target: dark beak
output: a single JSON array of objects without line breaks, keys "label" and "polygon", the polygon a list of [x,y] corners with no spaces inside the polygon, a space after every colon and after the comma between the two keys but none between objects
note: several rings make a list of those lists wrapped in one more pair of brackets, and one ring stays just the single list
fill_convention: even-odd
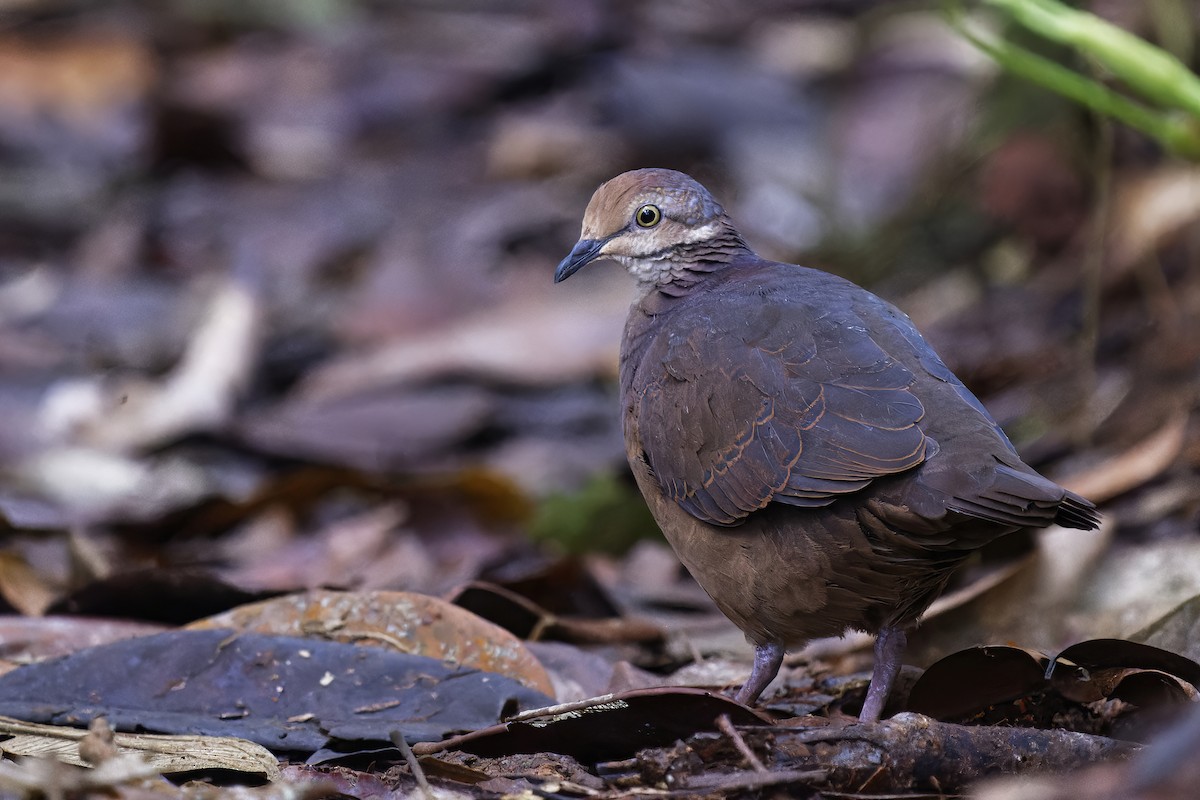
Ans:
[{"label": "dark beak", "polygon": [[568,256],[559,263],[554,274],[555,283],[561,282],[598,257],[601,249],[608,241],[608,239],[581,239],[572,249]]}]

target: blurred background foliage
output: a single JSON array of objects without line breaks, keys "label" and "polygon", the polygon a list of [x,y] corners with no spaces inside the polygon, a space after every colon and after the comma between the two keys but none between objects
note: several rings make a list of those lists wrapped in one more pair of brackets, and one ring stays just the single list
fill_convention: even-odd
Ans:
[{"label": "blurred background foliage", "polygon": [[[9,0],[0,5],[0,508],[10,561],[44,588],[33,601],[14,588],[2,593],[15,608],[37,610],[103,572],[139,564],[211,566],[252,586],[333,583],[441,590],[502,550],[495,535],[554,541],[571,550],[619,550],[653,531],[624,467],[615,385],[617,344],[633,286],[617,267],[599,265],[564,286],[551,286],[552,267],[574,242],[587,197],[598,183],[625,169],[654,165],[686,170],[711,187],[762,255],[824,268],[864,283],[908,312],[1039,468],[1096,494],[1132,543],[1196,535],[1200,434],[1190,418],[1197,404],[1200,172],[1152,138],[1007,71],[970,43],[951,22],[1074,70],[1107,92],[1147,91],[1119,68],[1018,22],[996,3],[876,2],[869,0],[457,0],[386,2],[363,0]],[[1080,5],[1109,24],[1167,50],[1193,69],[1198,8],[1184,0],[1098,0]],[[327,574],[298,563],[335,551],[349,521],[360,553]],[[1138,471],[1125,460],[1145,442],[1166,442],[1158,460]],[[296,550],[294,569],[268,554]]]}]

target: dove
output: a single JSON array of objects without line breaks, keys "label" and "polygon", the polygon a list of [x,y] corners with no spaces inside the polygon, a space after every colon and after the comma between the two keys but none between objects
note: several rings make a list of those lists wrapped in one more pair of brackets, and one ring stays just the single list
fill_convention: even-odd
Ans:
[{"label": "dove", "polygon": [[777,674],[786,651],[814,639],[859,630],[875,635],[875,665],[859,719],[880,720],[900,666],[908,634],[960,564],[977,548],[1019,529],[1056,525],[1087,530],[1099,526],[1096,506],[1025,465],[994,418],[937,355],[906,315],[892,304],[843,278],[823,271],[764,259],[751,250],[720,203],[690,175],[668,169],[641,169],[621,174],[598,187],[584,211],[581,237],[554,272],[558,283],[595,261],[614,260],[633,276],[639,289],[626,321],[620,352],[620,391],[626,452],[635,480],[663,534],[692,576],[756,649],[751,673],[734,699],[752,705]]}]

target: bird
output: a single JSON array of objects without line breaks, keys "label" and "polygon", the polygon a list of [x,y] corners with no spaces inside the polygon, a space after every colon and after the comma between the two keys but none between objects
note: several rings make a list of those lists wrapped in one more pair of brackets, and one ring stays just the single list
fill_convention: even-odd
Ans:
[{"label": "bird", "polygon": [[1099,527],[1096,505],[1043,476],[1023,462],[1000,426],[897,307],[845,278],[821,270],[763,259],[750,248],[721,204],[695,178],[671,169],[649,168],[625,172],[598,186],[585,210],[580,238],[553,273],[557,284],[596,260],[615,260],[635,278],[637,289],[621,340],[619,374],[625,448],[633,476],[659,528],[691,575],[755,648],[751,672],[733,699],[752,706],[777,674],[787,650],[814,639],[859,630],[875,635],[874,666],[859,720],[879,721],[900,668],[908,634],[960,564],[982,545],[1020,529],[1056,525],[1086,530]]}]

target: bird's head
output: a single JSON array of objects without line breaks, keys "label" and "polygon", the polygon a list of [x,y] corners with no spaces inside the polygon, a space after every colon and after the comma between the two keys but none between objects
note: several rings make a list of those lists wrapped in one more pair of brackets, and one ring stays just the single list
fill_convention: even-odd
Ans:
[{"label": "bird's head", "polygon": [[580,239],[555,270],[555,282],[562,281],[592,261],[607,258],[618,261],[642,283],[661,286],[673,280],[690,265],[696,266],[706,258],[721,260],[730,252],[745,246],[721,206],[703,186],[686,174],[668,169],[641,169],[621,174],[601,185],[593,195],[585,211]]}]

